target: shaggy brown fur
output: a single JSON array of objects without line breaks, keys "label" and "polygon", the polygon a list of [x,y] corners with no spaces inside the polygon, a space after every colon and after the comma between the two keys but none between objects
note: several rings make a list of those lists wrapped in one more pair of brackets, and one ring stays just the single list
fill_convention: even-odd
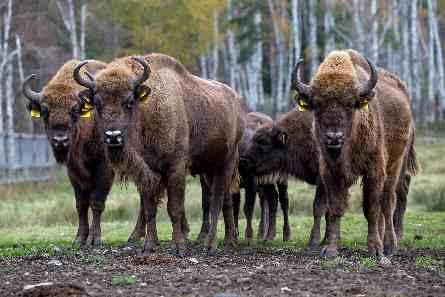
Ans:
[{"label": "shaggy brown fur", "polygon": [[[118,172],[134,181],[141,195],[142,206],[147,225],[144,252],[149,253],[155,249],[156,197],[167,188],[167,210],[172,221],[174,252],[182,254],[184,250],[184,203],[185,177],[187,173],[204,175],[211,183],[211,192],[212,196],[210,200],[211,222],[208,246],[210,254],[216,251],[216,231],[218,216],[222,206],[226,225],[226,244],[234,244],[235,234],[231,201],[229,194],[231,182],[238,159],[238,147],[244,128],[240,98],[233,90],[223,84],[198,78],[192,75],[178,62],[172,58],[161,54],[151,54],[142,58],[148,64],[151,71],[149,79],[138,85],[134,83],[143,73],[142,64],[131,57],[122,58],[114,61],[96,75],[94,101],[105,133],[113,131],[121,133],[123,141],[119,146],[107,145],[107,154],[113,166]],[[149,93],[148,97],[141,95]]]},{"label": "shaggy brown fur", "polygon": [[[72,60],[65,63],[45,86],[40,94],[40,100],[30,107],[40,109],[44,121],[46,134],[52,146],[55,157],[58,162],[66,165],[69,178],[74,190],[79,221],[77,236],[75,241],[82,245],[86,243],[95,245],[101,243],[101,215],[105,206],[105,201],[112,185],[114,174],[105,158],[102,137],[95,122],[94,118],[82,118],[75,124],[73,120],[79,119],[81,104],[77,93],[86,89],[77,84],[72,77],[73,70],[80,61]],[[106,66],[103,62],[91,60],[85,70],[93,74]],[[93,214],[93,221],[90,227],[88,221],[88,211],[91,207]],[[58,139],[67,139],[62,144]]]},{"label": "shaggy brown fur", "polygon": [[[256,131],[247,149],[243,154],[241,164],[260,181],[271,181],[280,180],[284,177],[292,176],[313,185],[319,184],[318,150],[313,136],[312,127],[313,117],[311,113],[299,111],[295,109],[287,113],[273,124],[267,124]],[[398,238],[403,237],[403,217],[405,210],[410,180],[410,176],[405,168],[399,180],[397,192],[397,204],[394,222]],[[313,205],[314,224],[310,235],[309,246],[317,249],[320,239],[320,229],[321,219],[326,213],[327,208],[325,195],[322,188],[317,187]],[[412,154],[408,155],[405,163],[416,164],[414,147],[411,146]],[[285,144],[282,143],[283,134],[286,140]]]},{"label": "shaggy brown fur", "polygon": [[[393,216],[396,204],[396,189],[406,155],[412,146],[410,140],[413,134],[413,125],[409,98],[402,82],[394,76],[385,71],[378,72],[377,86],[366,87],[372,71],[367,61],[356,52],[349,50],[347,51],[335,51],[329,54],[319,68],[309,86],[304,87],[300,81],[294,81],[294,88],[300,91],[300,95],[314,112],[314,130],[315,140],[320,151],[320,161],[319,166],[321,179],[326,191],[328,207],[327,245],[321,253],[328,256],[337,254],[337,231],[347,203],[349,187],[362,177],[364,202],[363,207],[368,223],[368,246],[370,254],[380,256],[392,253],[397,245],[397,239],[394,231]],[[369,101],[369,111],[363,108]],[[415,174],[409,166],[408,174]]]},{"label": "shaggy brown fur", "polygon": [[[238,234],[238,224],[240,205],[240,187],[245,189],[245,198],[244,211],[247,222],[245,233],[245,237],[249,243],[253,240],[253,233],[252,222],[256,193],[259,193],[261,208],[261,220],[259,226],[258,238],[264,240],[274,240],[276,233],[276,216],[278,200],[279,200],[283,211],[284,224],[283,227],[283,240],[288,241],[291,235],[288,217],[288,208],[287,179],[275,186],[275,183],[261,185],[257,186],[255,182],[255,176],[246,170],[240,165],[238,168],[240,179],[240,186],[237,190],[232,186],[232,197],[234,213],[235,227]],[[263,113],[255,112],[251,112],[246,115],[246,126],[240,146],[240,154],[241,158],[252,138],[254,132],[262,125],[273,122],[271,118]],[[203,189],[202,204],[203,216],[202,225],[198,240],[206,239],[209,228],[209,190],[205,180],[201,179],[202,189]]]}]

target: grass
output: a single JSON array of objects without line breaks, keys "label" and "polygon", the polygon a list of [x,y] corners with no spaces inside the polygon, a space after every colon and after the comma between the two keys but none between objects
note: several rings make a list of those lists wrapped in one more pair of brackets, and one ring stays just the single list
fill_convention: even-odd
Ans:
[{"label": "grass", "polygon": [[137,278],[135,276],[121,275],[119,276],[113,276],[111,280],[112,285],[119,286],[133,285],[134,284],[137,282]]},{"label": "grass", "polygon": [[[77,218],[72,189],[67,179],[64,170],[60,168],[52,181],[44,183],[35,183],[6,186],[0,186],[0,256],[20,256],[38,254],[52,254],[61,249],[65,252],[77,252],[70,246],[76,232]],[[445,248],[445,186],[443,178],[445,174],[445,163],[440,161],[445,154],[445,145],[438,143],[423,143],[419,141],[416,146],[420,163],[423,168],[421,174],[412,179],[404,240],[401,246],[420,248]],[[113,246],[124,244],[136,220],[139,201],[138,193],[133,185],[123,186],[115,184],[107,200],[106,209],[103,215],[103,237],[105,244]],[[312,203],[314,188],[304,183],[292,181],[289,187],[290,211],[291,215],[292,241],[284,244],[281,240],[281,215],[279,219],[277,240],[270,243],[258,243],[261,247],[300,248],[305,246],[312,222]],[[359,185],[352,189],[349,209],[342,223],[343,244],[349,247],[366,249],[366,222],[361,211],[361,195]],[[199,231],[201,219],[201,191],[198,179],[189,177],[187,181],[186,200],[186,213],[192,227],[191,238],[195,238]],[[171,235],[171,227],[166,210],[166,203],[162,204],[158,216],[158,227],[161,240],[169,240]],[[223,238],[223,226],[221,222],[219,226],[219,238]],[[243,237],[245,221],[241,219],[241,236]],[[259,210],[257,206],[256,211],[256,221],[259,217]],[[93,263],[96,259],[84,259]]]}]

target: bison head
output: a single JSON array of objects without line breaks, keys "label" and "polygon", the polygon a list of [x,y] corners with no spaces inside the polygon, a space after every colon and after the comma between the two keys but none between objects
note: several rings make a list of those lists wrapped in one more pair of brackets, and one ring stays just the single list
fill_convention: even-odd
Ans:
[{"label": "bison head", "polygon": [[374,98],[374,92],[373,90],[377,83],[378,75],[374,65],[367,58],[366,60],[370,69],[370,76],[366,83],[361,84],[358,79],[356,70],[348,53],[337,51],[331,53],[320,66],[317,73],[312,80],[310,85],[303,83],[300,78],[299,71],[299,67],[303,61],[300,60],[295,67],[292,74],[292,85],[297,93],[296,100],[300,111],[311,110],[314,114],[314,133],[323,154],[334,160],[340,156],[344,143],[350,138],[353,128],[357,112],[368,112],[368,103]]},{"label": "bison head", "polygon": [[31,89],[29,84],[36,76],[33,74],[25,79],[22,88],[24,96],[29,100],[27,107],[30,113],[33,118],[39,118],[43,120],[46,134],[53,150],[57,163],[65,163],[68,157],[69,147],[74,125],[79,117],[89,117],[89,103],[78,97],[77,90],[66,84],[53,84],[47,85],[42,92],[36,92]]},{"label": "bison head", "polygon": [[[96,78],[83,79],[79,74],[80,69],[88,62],[81,62],[74,70],[74,79],[81,85],[88,88],[88,93],[92,95],[92,101],[97,112],[99,120],[104,132],[104,141],[106,145],[109,157],[113,160],[120,160],[126,143],[128,140],[130,130],[137,128],[132,125],[136,120],[137,116],[138,104],[147,101],[151,92],[150,88],[143,84],[149,77],[150,73],[150,68],[146,61],[140,57],[133,57],[129,62],[130,64],[116,66],[112,65],[100,72]],[[81,92],[78,96],[83,97],[86,92]]]},{"label": "bison head", "polygon": [[246,151],[241,155],[240,162],[240,170],[254,175],[260,177],[278,175],[287,162],[287,156],[288,152],[287,143],[288,134],[272,124],[265,124],[256,131],[248,145]]}]

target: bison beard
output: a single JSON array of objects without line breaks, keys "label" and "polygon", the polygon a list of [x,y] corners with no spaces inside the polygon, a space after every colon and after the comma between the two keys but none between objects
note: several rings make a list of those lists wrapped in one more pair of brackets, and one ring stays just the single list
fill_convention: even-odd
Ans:
[{"label": "bison beard", "polygon": [[89,88],[94,95],[94,103],[98,111],[99,119],[104,128],[108,156],[114,167],[120,174],[134,181],[141,195],[142,225],[146,222],[146,234],[144,246],[144,253],[151,253],[156,248],[156,221],[157,199],[163,191],[167,190],[167,209],[173,225],[173,252],[182,256],[184,249],[184,237],[188,227],[185,219],[184,204],[185,178],[187,172],[200,175],[209,181],[211,194],[210,205],[211,217],[208,244],[209,254],[216,252],[216,229],[219,213],[222,207],[226,226],[226,244],[233,245],[235,240],[235,234],[231,201],[229,194],[230,187],[238,157],[238,147],[244,128],[243,116],[239,96],[227,86],[216,82],[201,79],[190,74],[182,65],[172,58],[161,54],[151,54],[144,57],[126,57],[112,62],[92,80],[76,79],[79,83]]},{"label": "bison beard", "polygon": [[[409,156],[409,152],[413,150],[413,126],[409,96],[403,83],[394,75],[384,70],[377,71],[373,65],[354,50],[336,51],[329,54],[319,68],[309,86],[299,80],[298,63],[292,75],[293,86],[299,95],[298,103],[300,107],[312,110],[314,115],[314,128],[315,140],[320,151],[319,172],[326,192],[328,205],[327,244],[322,251],[322,255],[332,256],[337,254],[337,230],[347,202],[349,188],[361,176],[363,187],[363,210],[368,223],[368,248],[370,255],[379,256],[392,253],[397,245],[397,238],[394,231],[393,216],[396,204],[396,189],[400,188],[399,177],[404,177],[403,167],[405,163],[415,162],[415,158]],[[332,140],[337,142],[335,154],[332,154]],[[408,167],[406,174],[414,175],[416,170]]]}]

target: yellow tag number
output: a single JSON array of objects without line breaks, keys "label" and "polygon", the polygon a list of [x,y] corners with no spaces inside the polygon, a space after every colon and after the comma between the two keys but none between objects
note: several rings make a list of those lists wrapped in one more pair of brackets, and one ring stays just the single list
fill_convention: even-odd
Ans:
[{"label": "yellow tag number", "polygon": [[85,118],[91,118],[92,112],[93,111],[90,110],[86,111],[82,111],[82,113],[80,117]]}]

